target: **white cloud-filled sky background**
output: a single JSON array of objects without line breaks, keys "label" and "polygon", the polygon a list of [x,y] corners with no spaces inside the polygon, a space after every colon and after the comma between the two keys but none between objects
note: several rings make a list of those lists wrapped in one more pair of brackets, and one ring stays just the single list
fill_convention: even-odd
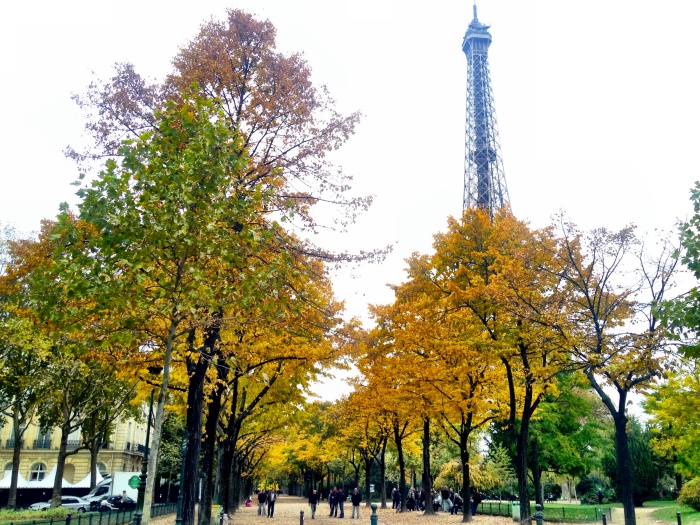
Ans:
[{"label": "white cloud-filled sky background", "polygon": [[[359,110],[365,115],[355,134],[333,158],[353,178],[356,193],[375,195],[373,207],[345,234],[325,235],[320,241],[331,247],[361,250],[393,244],[393,251],[383,263],[344,271],[335,276],[336,295],[346,301],[348,314],[366,318],[366,304],[391,302],[393,296],[385,284],[403,281],[404,259],[414,252],[429,253],[434,233],[445,230],[447,217],[461,215],[463,178],[466,61],[460,45],[473,11],[471,0],[440,1],[216,0],[189,2],[156,0],[6,2],[0,18],[2,125],[0,132],[0,222],[26,232],[38,229],[40,219],[54,217],[62,200],[73,203],[77,168],[61,153],[67,145],[81,144],[83,116],[69,96],[84,91],[94,75],[107,79],[115,62],[132,62],[142,75],[160,80],[170,69],[170,60],[208,18],[224,19],[226,7],[245,9],[277,26],[278,48],[285,53],[303,52],[317,83],[326,84],[343,112]],[[479,0],[479,21],[491,25],[490,68],[506,176],[513,212],[536,227],[545,226],[560,209],[585,230],[602,225],[615,229],[634,222],[642,232],[672,227],[691,212],[689,192],[698,175],[700,144],[700,83],[698,72],[700,4],[683,0],[529,0]]]}]

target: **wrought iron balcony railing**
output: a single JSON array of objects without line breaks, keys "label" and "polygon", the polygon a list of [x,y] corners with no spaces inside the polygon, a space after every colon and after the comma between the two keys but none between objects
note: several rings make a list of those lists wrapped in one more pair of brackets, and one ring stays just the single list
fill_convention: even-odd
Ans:
[{"label": "wrought iron balcony railing", "polygon": [[[5,444],[5,448],[10,449],[14,449],[16,440],[13,438],[9,438],[11,439],[7,439]],[[20,440],[20,448],[24,448],[24,440]]]},{"label": "wrought iron balcony railing", "polygon": [[51,445],[51,439],[49,438],[40,438],[35,440],[34,441],[34,449],[50,449]]}]

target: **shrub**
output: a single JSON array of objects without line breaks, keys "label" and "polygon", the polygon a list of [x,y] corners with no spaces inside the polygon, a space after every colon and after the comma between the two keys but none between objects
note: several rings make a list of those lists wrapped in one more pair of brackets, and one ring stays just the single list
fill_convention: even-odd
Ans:
[{"label": "shrub", "polygon": [[75,514],[76,511],[72,511],[63,507],[58,507],[40,511],[35,511],[27,509],[12,510],[8,509],[0,510],[0,524],[5,523],[15,523],[23,521],[48,520],[52,518],[64,518],[69,513]]},{"label": "shrub", "polygon": [[557,483],[553,483],[547,482],[549,483],[545,483],[543,488],[544,492],[545,498],[550,498],[554,500],[560,500],[562,495],[562,490],[561,486]]},{"label": "shrub", "polygon": [[690,506],[696,510],[700,511],[700,477],[696,477],[682,486],[678,500],[679,502]]},{"label": "shrub", "polygon": [[602,477],[591,474],[581,478],[575,487],[577,496],[582,500],[590,501],[592,503],[597,503],[598,500],[597,495],[599,488],[603,491],[605,498],[610,502],[612,494],[608,487],[607,480]]}]

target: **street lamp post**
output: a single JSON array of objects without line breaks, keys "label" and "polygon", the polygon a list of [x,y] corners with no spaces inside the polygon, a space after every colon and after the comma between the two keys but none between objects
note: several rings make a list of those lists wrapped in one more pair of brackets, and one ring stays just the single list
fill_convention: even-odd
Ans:
[{"label": "street lamp post", "polygon": [[[141,525],[145,496],[148,466],[148,461],[150,446],[150,429],[152,417],[154,396],[155,388],[152,388],[150,395],[149,410],[147,422],[147,427],[144,452],[141,471],[138,488],[138,492],[136,506],[133,516],[132,525]],[[148,367],[149,373],[153,375],[160,373],[163,367]]]}]

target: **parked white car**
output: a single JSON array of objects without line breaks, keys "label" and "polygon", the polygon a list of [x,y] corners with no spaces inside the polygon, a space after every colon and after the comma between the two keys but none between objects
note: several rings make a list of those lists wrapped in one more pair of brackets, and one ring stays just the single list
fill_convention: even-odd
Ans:
[{"label": "parked white car", "polygon": [[[82,498],[75,496],[62,496],[61,506],[73,510],[80,512],[84,512],[90,510],[90,502]],[[43,502],[35,503],[29,506],[29,509],[34,510],[45,510],[51,507],[51,501]]]}]

